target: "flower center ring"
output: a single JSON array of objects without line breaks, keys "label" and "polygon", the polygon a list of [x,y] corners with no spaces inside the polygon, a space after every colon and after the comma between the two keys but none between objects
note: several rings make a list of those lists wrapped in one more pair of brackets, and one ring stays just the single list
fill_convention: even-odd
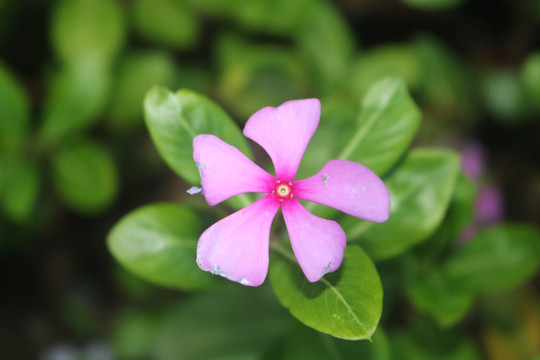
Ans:
[{"label": "flower center ring", "polygon": [[279,181],[277,181],[274,190],[272,191],[277,197],[280,201],[291,198],[293,195],[293,190],[292,183],[288,183]]}]

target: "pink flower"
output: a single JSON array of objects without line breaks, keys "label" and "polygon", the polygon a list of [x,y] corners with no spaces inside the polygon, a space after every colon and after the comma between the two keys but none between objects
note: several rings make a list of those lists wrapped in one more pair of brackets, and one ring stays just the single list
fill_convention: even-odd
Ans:
[{"label": "pink flower", "polygon": [[305,209],[298,199],[306,200],[331,207],[356,217],[375,222],[385,222],[389,216],[390,196],[382,180],[369,169],[358,163],[344,160],[331,160],[315,175],[307,179],[295,181],[296,173],[306,148],[318,125],[320,114],[320,102],[316,99],[287,101],[279,107],[264,107],[249,118],[243,131],[244,135],[264,148],[271,158],[276,172],[274,177],[251,161],[237,149],[212,135],[199,135],[193,140],[194,159],[200,171],[202,190],[208,204],[213,206],[233,196],[247,192],[266,193],[262,198],[214,224],[201,235],[197,249],[197,263],[200,268],[244,285],[255,286],[262,284],[266,277],[269,263],[269,241],[271,224],[276,214],[281,207],[294,253],[304,274],[310,282],[318,281],[326,273],[335,271],[341,264],[346,244],[346,234],[337,222],[317,217]]}]

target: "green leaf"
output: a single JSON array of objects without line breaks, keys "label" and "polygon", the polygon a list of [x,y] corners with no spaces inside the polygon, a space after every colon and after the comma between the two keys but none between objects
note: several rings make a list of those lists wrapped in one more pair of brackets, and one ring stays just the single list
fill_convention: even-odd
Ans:
[{"label": "green leaf", "polygon": [[142,123],[143,117],[143,111],[142,104],[146,93],[151,86],[158,84],[170,86],[175,84],[177,76],[177,71],[174,60],[167,53],[155,51],[129,53],[119,65],[116,77],[116,82],[111,101],[109,112],[112,121],[111,126],[121,129],[124,129]]},{"label": "green leaf", "polygon": [[99,115],[106,103],[111,83],[111,74],[109,69],[101,63],[94,60],[88,59],[66,66],[53,76],[44,106],[41,131],[40,136],[47,142],[57,142],[80,132],[99,119]]},{"label": "green leaf", "polygon": [[397,255],[428,238],[437,228],[443,219],[450,202],[460,167],[460,160],[458,155],[450,151],[431,149],[418,149],[411,151],[403,163],[385,182],[391,197],[390,219],[383,224],[375,224],[357,221],[355,226],[345,229],[350,238],[354,239],[359,230],[365,230],[361,236],[360,243],[373,258],[380,260]]},{"label": "green leaf", "polygon": [[443,254],[447,247],[457,240],[468,225],[472,222],[474,214],[476,194],[476,185],[472,180],[460,173],[458,177],[452,198],[447,212],[442,223],[433,235],[416,249],[417,254],[432,261],[437,261],[439,255]]},{"label": "green leaf", "polygon": [[118,2],[114,0],[60,0],[54,12],[52,23],[52,37],[53,45],[60,59],[67,63],[77,62],[83,59],[91,58],[100,62],[110,62],[122,46],[125,32],[123,14]]},{"label": "green leaf", "polygon": [[179,175],[191,184],[198,184],[200,180],[200,175],[193,159],[193,153],[192,142],[195,136],[202,134],[211,134],[236,147],[247,156],[251,157],[251,152],[244,137],[237,126],[227,114],[216,104],[204,96],[188,90],[181,90],[176,93],[172,93],[168,89],[156,86],[149,90],[145,98],[144,106],[146,123],[148,127],[153,141],[161,155],[170,167]]},{"label": "green leaf", "polygon": [[133,21],[136,31],[144,38],[153,42],[178,49],[186,49],[196,44],[199,36],[199,25],[196,17],[188,8],[183,5],[181,1],[169,0],[136,0],[133,5]]},{"label": "green leaf", "polygon": [[400,0],[405,4],[422,9],[429,10],[440,10],[449,8],[454,7],[464,2],[464,0]]},{"label": "green leaf", "polygon": [[28,101],[23,90],[9,70],[0,63],[0,152],[20,150],[28,134],[30,111]]},{"label": "green leaf", "polygon": [[522,122],[529,110],[529,103],[527,100],[527,95],[524,85],[519,77],[519,73],[512,68],[491,69],[485,72],[481,78],[481,85],[483,100],[488,111],[492,115],[499,121],[506,125],[518,124]]},{"label": "green leaf", "polygon": [[443,266],[442,270],[446,277],[461,289],[475,293],[480,292],[491,292],[507,290],[522,284],[528,280],[538,269],[540,265],[540,234],[536,229],[523,225],[501,225],[490,229],[479,232],[468,244],[451,256]]},{"label": "green leaf", "polygon": [[118,261],[129,270],[147,280],[160,285],[187,290],[191,290],[207,288],[215,283],[215,278],[210,274],[199,269],[196,263],[196,248],[198,239],[204,228],[201,217],[188,208],[180,205],[170,204],[155,204],[140,208],[127,215],[117,223],[108,236],[108,245],[111,252]]},{"label": "green leaf", "polygon": [[319,331],[342,339],[353,340],[370,339],[378,324],[382,310],[382,287],[375,267],[369,258],[362,249],[356,246],[348,246],[340,269],[333,273],[326,275],[319,281],[315,283],[308,282],[297,263],[291,251],[285,249],[278,244],[274,244],[271,263],[270,270],[270,278],[273,289],[281,302],[299,320],[305,324]]},{"label": "green leaf", "polygon": [[369,51],[360,53],[358,59],[354,62],[348,82],[354,94],[362,95],[363,96],[374,83],[388,77],[393,77],[402,79],[409,88],[413,89],[417,87],[420,80],[421,72],[421,65],[417,54],[414,48],[410,45],[391,44],[379,47]]},{"label": "green leaf", "polygon": [[540,52],[536,51],[528,56],[525,61],[521,68],[521,80],[527,93],[528,97],[531,101],[531,105],[536,106],[537,109],[540,109]]},{"label": "green leaf", "polygon": [[236,113],[238,117],[245,121],[254,113],[265,106],[277,106],[288,100],[306,97],[309,87],[309,79],[304,66],[299,60],[298,55],[290,49],[273,45],[256,45],[247,43],[242,39],[231,35],[221,36],[218,45],[218,53],[220,64],[220,77],[218,87],[219,97]]},{"label": "green leaf", "polygon": [[358,120],[358,126],[347,145],[340,154],[338,158],[355,161],[363,164],[379,175],[383,175],[387,170],[395,164],[409,146],[419,126],[421,114],[408,93],[405,84],[400,79],[389,78],[380,81],[373,85],[363,99],[361,111]]},{"label": "green leaf", "polygon": [[296,35],[298,46],[303,53],[311,71],[310,76],[315,79],[314,85],[319,87],[319,92],[327,95],[335,92],[340,87],[348,73],[355,48],[354,37],[343,16],[330,1],[312,1],[299,22],[300,26]]},{"label": "green leaf", "polygon": [[176,360],[180,359],[199,360],[253,360],[258,359],[264,350],[285,332],[290,323],[290,317],[277,301],[267,286],[263,286],[256,288],[248,288],[234,283],[230,286],[215,292],[200,294],[191,297],[169,310],[167,314],[155,347],[155,353],[152,359],[161,360]]},{"label": "green leaf", "polygon": [[28,220],[35,206],[38,194],[41,179],[38,170],[36,166],[22,158],[5,156],[0,158],[0,207],[9,218],[16,222],[22,223]]},{"label": "green leaf", "polygon": [[116,166],[109,152],[99,144],[88,141],[80,141],[63,149],[53,160],[53,175],[57,191],[66,205],[79,212],[91,214],[97,213],[105,209],[114,201],[118,188],[118,176]]},{"label": "green leaf", "polygon": [[409,296],[413,304],[418,310],[431,316],[440,327],[449,327],[455,325],[466,313],[472,305],[474,297],[470,293],[461,291],[453,286],[439,269],[435,268],[430,268],[425,270],[409,287]]}]

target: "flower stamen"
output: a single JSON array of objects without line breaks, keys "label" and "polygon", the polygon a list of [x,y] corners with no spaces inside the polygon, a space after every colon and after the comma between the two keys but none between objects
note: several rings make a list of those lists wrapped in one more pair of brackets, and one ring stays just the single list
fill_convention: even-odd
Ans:
[{"label": "flower stamen", "polygon": [[291,182],[287,183],[285,182],[277,181],[274,190],[271,192],[281,201],[291,198],[293,195],[293,189],[292,184]]}]

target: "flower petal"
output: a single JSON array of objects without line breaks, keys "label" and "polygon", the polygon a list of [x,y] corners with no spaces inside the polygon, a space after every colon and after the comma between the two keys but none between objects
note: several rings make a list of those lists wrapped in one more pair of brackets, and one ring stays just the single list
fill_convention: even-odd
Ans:
[{"label": "flower petal", "polygon": [[384,222],[389,218],[390,198],[389,192],[381,179],[370,169],[358,163],[344,160],[330,160],[319,173],[307,179],[296,181],[294,185],[294,196],[300,199],[311,201],[337,209],[343,212],[359,218],[375,222]]},{"label": "flower petal", "polygon": [[193,139],[194,159],[199,169],[201,176],[201,184],[203,189],[203,193],[209,205],[213,206],[231,197],[242,193],[251,192],[270,192],[275,181],[273,177],[254,163],[236,148],[226,143],[217,137],[212,135],[198,135]]},{"label": "flower petal", "polygon": [[211,226],[200,237],[197,249],[197,264],[201,269],[224,277],[230,280],[238,282],[244,285],[255,286],[261,285],[267,275],[269,259],[269,240],[271,223],[281,204],[274,197],[267,195],[249,206],[234,213]]},{"label": "flower petal", "polygon": [[318,281],[325,274],[337,270],[341,264],[346,246],[346,234],[337,222],[320,218],[312,214],[303,207],[297,199],[291,199],[282,203],[282,208],[283,214],[293,250],[299,264],[307,279],[311,282]]},{"label": "flower petal", "polygon": [[266,150],[273,162],[276,172],[276,178],[283,181],[293,181],[306,148],[317,127],[319,122],[321,106],[318,99],[305,99],[285,102],[278,107],[266,107],[260,110],[250,117],[246,124],[243,132],[245,136],[256,142]]}]

